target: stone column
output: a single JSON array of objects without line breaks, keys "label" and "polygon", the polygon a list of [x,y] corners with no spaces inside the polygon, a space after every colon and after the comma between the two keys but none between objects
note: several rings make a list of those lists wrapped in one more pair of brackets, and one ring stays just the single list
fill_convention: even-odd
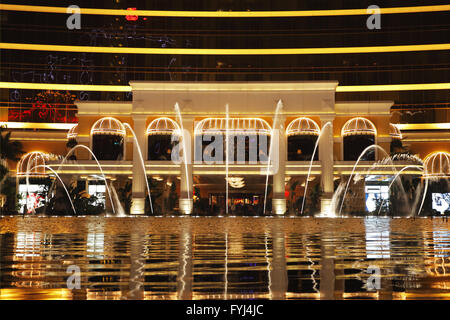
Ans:
[{"label": "stone column", "polygon": [[[321,185],[323,193],[321,201],[321,213],[328,215],[332,215],[331,210],[331,203],[334,191],[334,172],[333,145],[334,147],[333,138],[333,121],[335,117],[334,115],[321,116],[321,126],[323,130],[319,143],[319,158],[321,162]],[[330,125],[326,125],[329,121]]]},{"label": "stone column", "polygon": [[[184,214],[191,214],[193,209],[193,158],[194,136],[194,126],[193,128],[194,121],[194,117],[183,117],[182,121],[183,123],[183,136],[180,142],[183,147],[183,150],[186,145],[186,148],[181,155],[180,168],[180,193],[179,204],[180,212]],[[183,153],[186,152],[186,155]],[[186,165],[185,160],[187,163]]]},{"label": "stone column", "polygon": [[274,124],[274,133],[271,138],[271,144],[273,143],[271,158],[273,165],[274,170],[273,179],[273,193],[272,204],[273,212],[278,215],[283,215],[286,211],[285,184],[285,175],[286,151],[286,140],[284,124],[285,120],[285,116],[278,116],[277,120]]},{"label": "stone column", "polygon": [[[132,168],[133,168],[132,174],[133,178],[132,185],[132,204],[130,212],[132,214],[144,214],[145,212],[146,188],[146,184],[145,180],[147,177],[144,169],[142,165],[141,160],[139,153],[138,146],[133,139],[133,158],[132,162],[133,164]],[[141,149],[144,162],[147,158],[146,147],[147,144],[145,132],[146,130],[146,116],[142,115],[136,116],[136,114],[133,118],[133,129],[136,135],[137,140]]]}]

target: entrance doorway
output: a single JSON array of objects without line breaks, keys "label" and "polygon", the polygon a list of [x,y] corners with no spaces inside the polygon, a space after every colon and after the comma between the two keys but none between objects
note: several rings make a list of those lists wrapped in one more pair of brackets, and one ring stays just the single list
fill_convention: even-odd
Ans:
[{"label": "entrance doorway", "polygon": [[[228,198],[228,212],[230,215],[253,216],[258,215],[262,215],[263,199],[262,194],[246,193],[229,193]],[[209,193],[209,200],[210,208],[213,214],[225,214],[226,210],[225,209],[226,193]]]}]

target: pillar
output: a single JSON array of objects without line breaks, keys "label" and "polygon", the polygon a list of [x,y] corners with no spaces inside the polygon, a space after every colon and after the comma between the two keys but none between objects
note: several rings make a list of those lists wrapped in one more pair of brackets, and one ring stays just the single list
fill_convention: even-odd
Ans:
[{"label": "pillar", "polygon": [[271,157],[272,165],[274,169],[273,180],[273,193],[272,204],[273,212],[278,215],[283,215],[286,211],[285,182],[285,168],[287,152],[286,151],[286,141],[284,123],[286,119],[282,116],[278,116],[278,118],[275,122],[273,127],[274,131],[271,138],[271,144],[273,144]]},{"label": "pillar", "polygon": [[133,129],[136,135],[139,146],[138,146],[133,139],[133,159],[132,174],[133,178],[132,185],[132,203],[130,211],[131,214],[145,214],[146,187],[146,174],[141,162],[139,151],[139,147],[141,148],[142,154],[144,161],[144,166],[147,158],[146,146],[147,144],[145,132],[146,130],[146,116],[133,116]]},{"label": "pillar", "polygon": [[183,129],[183,136],[181,141],[183,148],[186,147],[186,150],[183,150],[183,152],[180,163],[180,191],[179,206],[181,214],[191,214],[193,210],[193,156],[194,134],[194,127],[193,129],[194,118],[190,117],[182,117]]},{"label": "pillar", "polygon": [[[333,150],[334,146],[333,139],[333,121],[335,116],[334,115],[330,116],[321,116],[321,126],[323,131],[319,141],[319,159],[321,162],[321,186],[323,193],[321,201],[321,213],[327,216],[333,215],[331,205],[332,200],[334,192],[334,167],[333,169],[334,161]],[[330,125],[326,125],[329,121]]]}]

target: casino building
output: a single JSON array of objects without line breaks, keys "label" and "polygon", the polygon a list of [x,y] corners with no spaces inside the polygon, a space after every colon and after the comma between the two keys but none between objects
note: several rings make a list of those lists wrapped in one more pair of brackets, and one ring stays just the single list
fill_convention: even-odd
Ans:
[{"label": "casino building", "polygon": [[[325,215],[333,210],[333,196],[339,182],[347,180],[355,167],[354,176],[363,175],[364,179],[354,186],[362,190],[361,201],[352,201],[353,211],[370,211],[370,196],[383,197],[394,173],[407,166],[411,159],[399,159],[389,164],[380,164],[388,154],[400,152],[406,148],[419,159],[436,158],[425,172],[429,175],[449,176],[450,135],[446,128],[450,119],[441,124],[429,124],[426,130],[417,125],[395,124],[396,117],[390,113],[394,101],[335,101],[337,81],[278,82],[175,82],[131,81],[133,100],[129,102],[93,101],[76,101],[78,124],[59,124],[4,122],[13,132],[12,137],[22,142],[27,153],[18,164],[10,164],[10,168],[17,167],[18,192],[24,192],[23,179],[28,171],[34,177],[51,175],[54,169],[67,185],[71,180],[82,182],[90,194],[104,194],[102,199],[108,212],[114,203],[105,193],[115,194],[128,182],[132,182],[130,214],[143,214],[152,210],[157,213],[172,211],[187,214],[200,210],[224,214],[236,213],[244,207],[256,215],[266,211],[281,215],[293,211],[298,213],[305,188],[308,182],[306,207],[314,207]],[[420,168],[411,166],[399,174],[419,178],[424,174]],[[79,145],[64,162],[61,156],[74,145]],[[218,137],[223,137],[224,145],[212,148]],[[148,188],[152,196],[152,208],[146,200]],[[369,148],[360,158],[361,152],[374,143],[382,148]],[[309,195],[313,190],[321,192],[318,196]],[[178,147],[184,150],[174,157]],[[209,155],[213,161],[205,161],[205,155]],[[318,139],[318,149],[314,151]],[[102,181],[104,175],[107,186]],[[149,179],[147,188],[146,175]]]}]

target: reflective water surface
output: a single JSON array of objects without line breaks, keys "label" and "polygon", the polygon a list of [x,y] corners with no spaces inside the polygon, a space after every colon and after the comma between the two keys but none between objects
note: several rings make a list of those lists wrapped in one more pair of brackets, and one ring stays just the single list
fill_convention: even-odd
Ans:
[{"label": "reflective water surface", "polygon": [[[450,299],[450,223],[440,218],[428,219],[354,218],[336,219],[292,218],[222,218],[166,217],[162,218],[48,217],[2,217],[0,221],[0,299]],[[69,289],[67,283],[76,285],[76,273],[70,272],[79,268],[79,288]]]}]

